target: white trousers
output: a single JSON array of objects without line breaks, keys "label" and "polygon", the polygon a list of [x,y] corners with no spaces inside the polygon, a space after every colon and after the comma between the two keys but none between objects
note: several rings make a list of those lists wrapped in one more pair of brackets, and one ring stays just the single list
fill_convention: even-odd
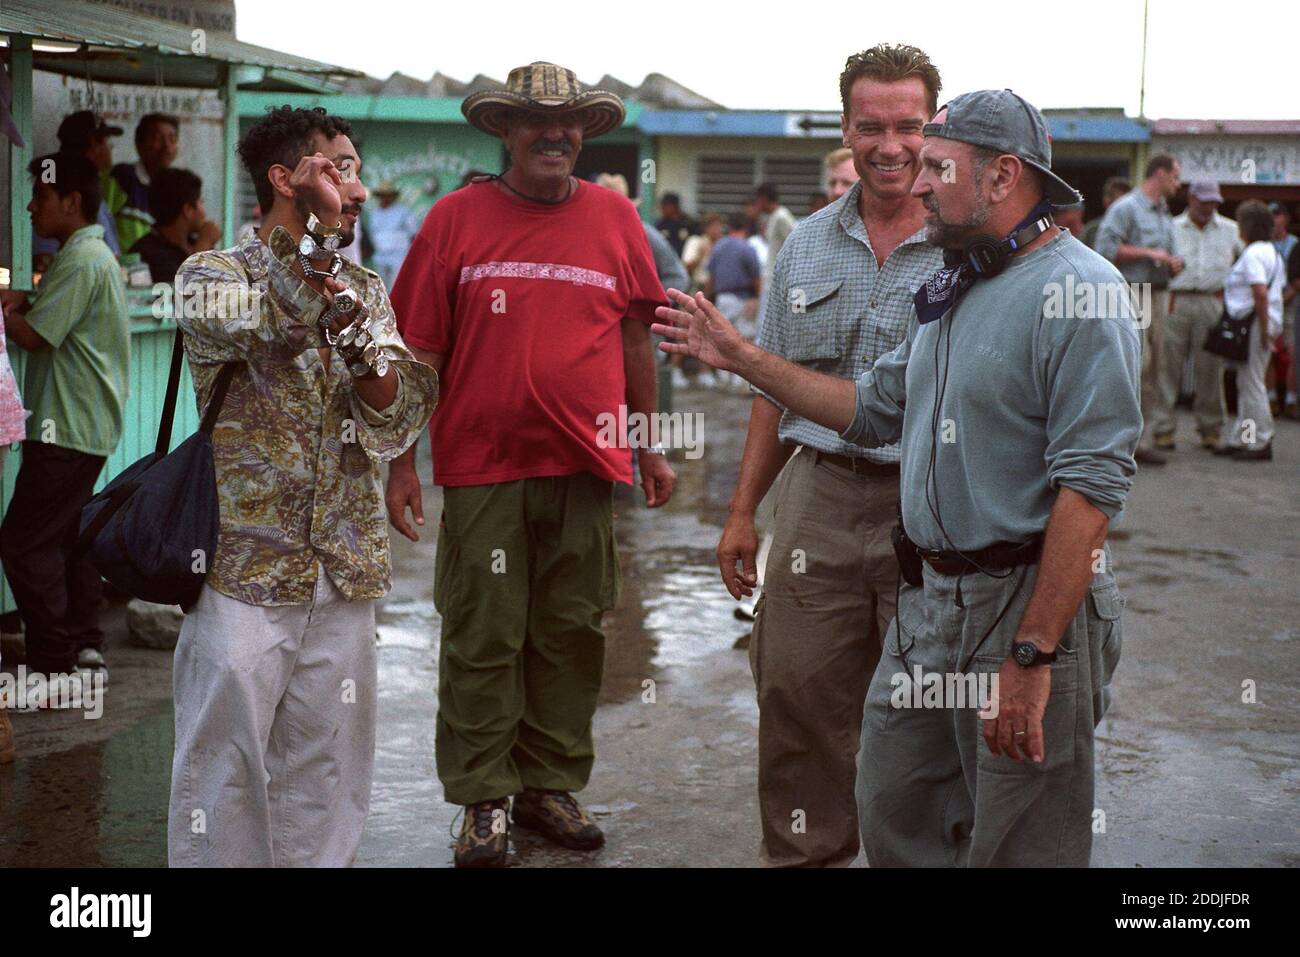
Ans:
[{"label": "white trousers", "polygon": [[168,825],[168,850],[170,866],[349,866],[355,857],[367,816],[373,771],[377,679],[373,601],[348,601],[321,569],[310,604],[266,607],[245,604],[205,586],[198,602],[184,620],[174,660],[175,745]]},{"label": "white trousers", "polygon": [[1260,332],[1257,319],[1252,319],[1248,358],[1245,363],[1235,363],[1237,371],[1238,417],[1231,432],[1226,438],[1227,444],[1259,449],[1269,444],[1273,436],[1274,426],[1266,384],[1266,375],[1272,352]]}]

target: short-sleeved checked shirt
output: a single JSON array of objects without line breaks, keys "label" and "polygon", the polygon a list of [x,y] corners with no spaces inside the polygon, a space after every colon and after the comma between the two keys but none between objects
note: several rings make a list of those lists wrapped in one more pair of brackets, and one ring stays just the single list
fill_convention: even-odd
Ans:
[{"label": "short-sleeved checked shirt", "polygon": [[[879,267],[858,208],[861,186],[858,182],[845,196],[802,221],[785,243],[778,258],[757,341],[758,346],[814,370],[845,379],[855,379],[903,340],[913,312],[912,295],[943,263],[941,250],[925,242],[923,230],[909,237],[890,254],[883,267]],[[879,463],[900,462],[898,445],[869,449],[845,442],[837,433],[784,409],[777,432],[782,443],[804,445],[828,453],[861,457]]]}]

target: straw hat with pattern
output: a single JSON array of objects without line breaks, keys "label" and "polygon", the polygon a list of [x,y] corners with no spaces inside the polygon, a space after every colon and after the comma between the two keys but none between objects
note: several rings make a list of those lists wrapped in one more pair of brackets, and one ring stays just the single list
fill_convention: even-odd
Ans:
[{"label": "straw hat with pattern", "polygon": [[555,64],[539,61],[510,70],[505,90],[482,91],[472,94],[463,101],[461,108],[470,125],[499,138],[505,130],[504,122],[510,111],[519,110],[545,114],[557,114],[585,111],[584,139],[599,136],[619,126],[625,115],[624,104],[617,95],[601,89],[581,90],[574,72]]}]

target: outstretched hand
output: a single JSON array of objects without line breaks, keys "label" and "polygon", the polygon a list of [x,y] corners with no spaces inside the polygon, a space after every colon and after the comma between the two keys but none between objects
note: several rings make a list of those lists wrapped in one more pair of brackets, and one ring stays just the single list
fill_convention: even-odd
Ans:
[{"label": "outstretched hand", "polygon": [[726,371],[739,371],[746,341],[737,329],[699,292],[693,297],[676,289],[671,288],[666,292],[677,307],[663,306],[656,308],[656,316],[668,324],[654,323],[650,331],[665,338],[659,345],[659,349],[670,354],[688,355],[714,368]]}]

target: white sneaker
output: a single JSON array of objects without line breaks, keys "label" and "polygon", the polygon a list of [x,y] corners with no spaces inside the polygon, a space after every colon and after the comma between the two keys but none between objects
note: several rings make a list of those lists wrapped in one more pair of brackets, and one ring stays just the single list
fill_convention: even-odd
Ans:
[{"label": "white sneaker", "polygon": [[105,683],[108,677],[108,670],[104,656],[99,650],[92,648],[84,648],[78,653],[77,671],[87,675],[102,674]]}]

